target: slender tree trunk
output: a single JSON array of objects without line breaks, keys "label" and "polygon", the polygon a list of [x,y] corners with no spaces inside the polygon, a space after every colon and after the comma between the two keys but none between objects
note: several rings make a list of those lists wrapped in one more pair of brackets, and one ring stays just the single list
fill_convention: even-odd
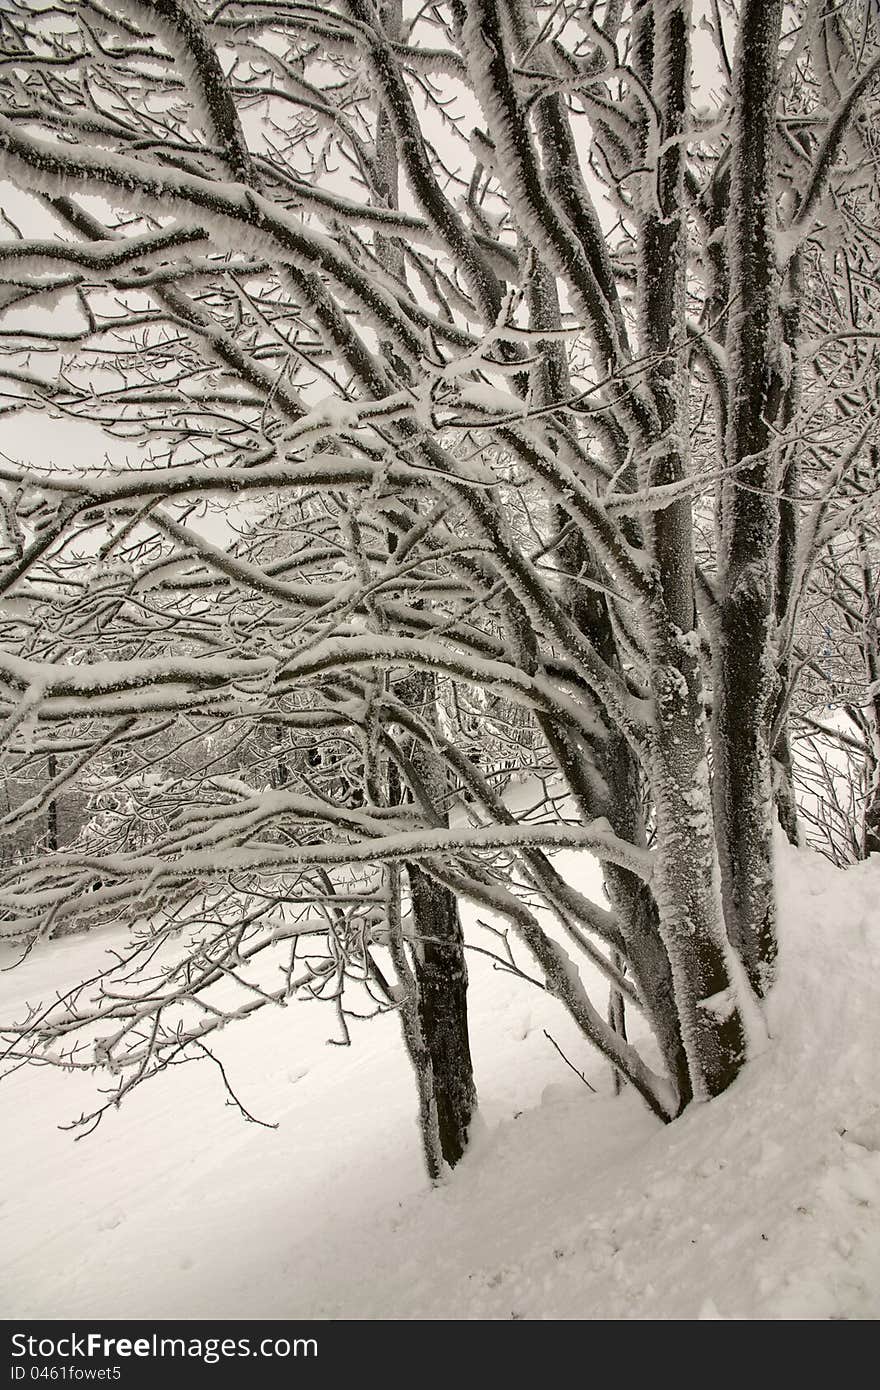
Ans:
[{"label": "slender tree trunk", "polygon": [[[798,553],[798,496],[800,481],[799,442],[791,441],[785,446],[782,470],[776,569],[775,613],[778,629],[785,623],[792,596]],[[793,776],[793,765],[789,732],[788,709],[792,680],[791,665],[786,653],[778,661],[776,715],[773,724],[772,762],[774,795],[778,820],[790,843],[796,847],[801,843]],[[795,420],[801,401],[800,378],[797,360],[801,320],[801,300],[803,291],[802,258],[799,252],[793,255],[787,272],[784,301],[780,317],[784,339],[791,358],[791,371],[785,394],[780,427],[785,431]]]},{"label": "slender tree trunk", "polygon": [[[880,639],[878,635],[878,598],[874,572],[864,528],[859,529],[862,599],[862,628],[861,639],[868,692],[868,706],[866,710],[870,740],[868,752],[867,793],[863,815],[862,848],[864,858],[880,853]],[[880,477],[880,450],[875,445],[871,451],[872,473],[874,478]]]},{"label": "slender tree trunk", "polygon": [[[59,823],[57,798],[53,796],[47,805],[47,845],[50,852],[56,852],[59,848]],[[56,754],[50,751],[47,761],[47,776],[50,783],[54,780],[58,771]]]},{"label": "slender tree trunk", "polygon": [[799,847],[801,840],[793,775],[793,764],[788,729],[786,721],[778,734],[774,743],[772,752],[774,787],[774,796],[777,818],[790,844]]},{"label": "slender tree trunk", "polygon": [[606,866],[606,879],[612,903],[618,912],[627,950],[629,971],[646,1006],[653,1031],[678,1098],[678,1109],[683,1109],[693,1097],[693,1091],[687,1054],[684,1044],[674,982],[668,953],[660,932],[657,902],[648,886],[617,866]]},{"label": "slender tree trunk", "polygon": [[277,755],[274,772],[274,785],[278,788],[285,788],[290,783],[290,770],[286,754],[282,751],[286,743],[284,725],[276,724],[273,731],[277,750]]},{"label": "slender tree trunk", "polygon": [[880,854],[880,699],[874,699],[871,717],[873,746],[870,764],[868,791],[863,816],[862,850],[864,859],[873,854]]},{"label": "slender tree trunk", "polygon": [[[619,989],[612,986],[609,993],[607,1020],[614,1031],[626,1041],[627,1037],[625,1003],[623,995]],[[614,1095],[619,1095],[624,1083],[619,1070],[612,1066],[612,1087]],[[624,966],[623,957],[615,951],[612,955],[612,964],[619,970],[623,970]]]}]

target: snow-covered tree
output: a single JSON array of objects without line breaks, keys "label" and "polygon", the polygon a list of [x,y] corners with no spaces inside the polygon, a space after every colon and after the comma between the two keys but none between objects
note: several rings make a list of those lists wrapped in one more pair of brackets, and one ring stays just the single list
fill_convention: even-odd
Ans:
[{"label": "snow-covered tree", "polygon": [[[461,1156],[474,1103],[458,900],[466,897],[506,922],[561,1005],[662,1119],[723,1090],[737,1076],[775,971],[774,804],[795,836],[789,728],[804,604],[828,541],[866,508],[862,471],[876,440],[876,400],[866,389],[872,330],[829,320],[827,342],[814,331],[842,274],[829,255],[829,231],[855,249],[847,268],[869,276],[868,213],[876,210],[878,22],[874,5],[850,3],[470,0],[411,7],[400,0],[209,5],[205,0],[11,0],[1,15],[0,172],[19,192],[1,245],[4,571],[15,635],[0,657],[5,747],[18,756],[37,731],[59,731],[57,779],[78,777],[120,743],[122,780],[158,764],[152,790],[167,806],[142,844],[71,846],[4,870],[3,931],[29,941],[66,923],[126,912],[140,934],[111,986],[90,986],[11,1031],[10,1054],[109,1067],[123,1092],[177,1058],[206,1052],[214,1030],[303,989],[333,999],[346,1037],[353,989],[399,1014],[417,1074],[428,1171]],[[502,729],[526,748],[534,777],[523,797],[505,795],[480,739]],[[609,905],[591,903],[553,857],[563,847],[600,858]],[[646,1051],[626,1040],[623,1002],[647,1016],[656,1044]],[[586,959],[611,981],[610,1023],[577,970]],[[46,457],[21,441],[20,421],[45,423]],[[65,459],[55,420],[82,452]]]}]

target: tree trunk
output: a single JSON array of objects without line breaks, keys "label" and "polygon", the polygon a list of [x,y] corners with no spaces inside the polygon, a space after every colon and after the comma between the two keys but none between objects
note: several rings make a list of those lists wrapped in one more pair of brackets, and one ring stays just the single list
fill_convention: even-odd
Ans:
[{"label": "tree trunk", "polygon": [[790,844],[796,847],[802,844],[798,820],[796,796],[794,786],[792,756],[788,732],[787,723],[785,723],[776,738],[773,749],[773,766],[774,796],[777,818]]},{"label": "tree trunk", "polygon": [[777,267],[774,150],[776,125],[777,59],[782,15],[782,0],[744,0],[733,77],[734,129],[730,216],[728,222],[731,310],[728,335],[730,385],[726,466],[737,471],[725,482],[713,686],[714,793],[725,922],[730,941],[742,959],[754,992],[763,998],[773,980],[776,950],[770,725],[776,674],[772,640],[778,508],[779,460],[774,431],[788,384],[780,351],[779,278]]},{"label": "tree trunk", "polygon": [[[625,1002],[624,997],[619,989],[612,986],[609,993],[608,1010],[608,1021],[613,1030],[625,1040],[627,1039]],[[614,1095],[619,1095],[624,1083],[620,1071],[612,1065],[612,1087]],[[621,971],[625,968],[623,958],[618,952],[613,952],[612,957],[612,964]]]},{"label": "tree trunk", "polygon": [[[643,523],[646,548],[653,565],[653,591],[644,615],[652,716],[644,755],[656,818],[657,871],[652,885],[659,915],[659,932],[667,953],[692,1092],[697,1099],[720,1094],[736,1076],[744,1057],[743,1028],[729,972],[718,882],[716,842],[711,807],[695,589],[693,517],[688,498],[646,513]],[[661,153],[641,203],[637,271],[638,327],[641,347],[652,359],[645,376],[651,405],[636,460],[640,487],[678,485],[688,477],[688,381],[684,361],[673,349],[685,338],[688,237],[685,216],[683,138],[686,132],[691,64],[688,6],[669,0],[662,5],[634,5],[633,60],[643,83],[651,89],[660,123]],[[646,127],[642,138],[647,153],[651,137]]]},{"label": "tree trunk", "polygon": [[[800,490],[800,441],[792,441],[785,447],[782,472],[776,568],[775,613],[778,631],[785,628],[793,593],[798,556],[799,515],[797,498]],[[782,655],[778,667],[776,709],[773,725],[772,759],[774,796],[778,820],[790,844],[797,846],[801,843],[794,784],[788,713],[792,682],[791,664],[787,654]],[[785,393],[781,417],[781,429],[787,430],[794,424],[801,404],[801,389],[797,358],[801,327],[801,304],[803,292],[802,258],[800,252],[793,254],[787,273],[785,294],[780,317],[785,342],[791,355],[791,373]]]},{"label": "tree trunk", "polygon": [[720,1094],[734,1079],[744,1060],[744,1030],[729,970],[721,901],[706,746],[701,707],[701,682],[697,655],[682,649],[677,662],[670,659],[660,666],[654,677],[655,698],[660,709],[658,727],[653,731],[651,781],[657,817],[656,851],[658,863],[653,886],[659,910],[660,931],[668,954],[694,1096],[699,1099]]},{"label": "tree trunk", "polygon": [[436,1182],[442,1175],[444,1162],[440,1142],[432,1063],[423,1035],[417,1002],[417,986],[405,945],[401,909],[401,873],[399,865],[390,865],[384,870],[388,899],[388,946],[397,981],[395,991],[405,1048],[413,1069],[419,1106],[419,1128],[427,1174],[431,1182]]},{"label": "tree trunk", "polygon": [[[866,711],[869,733],[867,768],[867,794],[863,815],[862,848],[864,857],[880,853],[880,639],[878,635],[877,591],[874,570],[864,528],[859,527],[859,537],[862,589],[862,632],[861,637],[866,681],[868,686],[868,705]],[[880,475],[880,450],[875,445],[871,450],[872,474],[876,478]]]},{"label": "tree trunk", "polygon": [[[442,1161],[454,1168],[463,1155],[477,1101],[469,1043],[467,1003],[467,974],[461,925],[455,893],[432,878],[416,863],[405,863],[411,898],[411,957],[413,1008],[421,1062],[410,1049],[421,1091],[427,1088]],[[409,754],[414,777],[431,818],[439,826],[447,823],[443,797],[449,777],[439,760],[414,740]],[[430,728],[436,721],[436,693],[434,677],[428,672],[414,672],[396,686],[399,702],[420,714]],[[411,789],[402,786],[399,767],[389,764],[389,798],[393,805],[412,798]]]},{"label": "tree trunk", "polygon": [[[59,823],[57,798],[53,796],[47,805],[47,845],[50,852],[56,852],[59,848]],[[57,775],[57,759],[55,753],[49,753],[47,763],[47,776],[50,784]]]},{"label": "tree trunk", "polygon": [[416,1003],[422,1036],[431,1061],[432,1083],[442,1159],[453,1168],[464,1154],[476,1103],[476,1096],[469,1043],[467,1008],[467,974],[462,931],[455,896],[414,864],[406,866],[411,895],[414,936],[413,966],[416,983]]},{"label": "tree trunk", "polygon": [[660,933],[657,903],[647,884],[615,866],[606,866],[605,871],[610,898],[617,911],[626,944],[629,971],[646,1006],[653,1031],[678,1098],[678,1109],[683,1109],[692,1100],[693,1093],[687,1054],[684,1046],[673,978],[668,954]]},{"label": "tree trunk", "polygon": [[[873,854],[880,854],[880,751],[875,751],[871,760],[871,772],[868,795],[863,816],[863,857],[867,858]],[[880,744],[880,738],[876,732],[880,718],[880,708],[873,713],[872,722],[875,730],[874,737],[875,744]]]}]

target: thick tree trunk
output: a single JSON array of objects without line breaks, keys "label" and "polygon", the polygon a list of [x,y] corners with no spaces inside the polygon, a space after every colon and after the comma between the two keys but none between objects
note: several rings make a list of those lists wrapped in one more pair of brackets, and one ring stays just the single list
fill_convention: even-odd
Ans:
[{"label": "thick tree trunk", "polygon": [[776,950],[770,725],[776,680],[773,640],[775,568],[779,510],[775,495],[780,471],[774,432],[788,385],[781,340],[777,262],[774,151],[776,132],[777,59],[782,13],[782,0],[743,0],[733,78],[734,100],[730,214],[728,224],[731,311],[728,334],[730,387],[726,463],[737,471],[724,485],[723,522],[713,688],[714,792],[725,921],[729,938],[741,958],[757,996],[765,995],[773,979]]},{"label": "thick tree trunk", "polygon": [[744,1060],[744,1030],[728,963],[712,811],[698,657],[681,641],[678,660],[662,663],[655,674],[655,695],[659,708],[658,727],[653,731],[651,781],[657,817],[656,850],[658,863],[653,886],[659,910],[660,929],[669,959],[693,1091],[696,1099],[720,1094],[735,1077]]},{"label": "thick tree trunk", "polygon": [[413,1069],[419,1106],[419,1127],[426,1170],[430,1180],[435,1183],[442,1175],[444,1162],[440,1141],[432,1062],[422,1031],[417,1001],[417,986],[405,945],[401,907],[401,870],[396,864],[385,869],[388,898],[388,946],[397,981],[395,991],[405,1048]]},{"label": "thick tree trunk", "polygon": [[[467,1000],[467,975],[462,928],[455,894],[429,876],[417,863],[408,862],[405,867],[410,889],[412,998],[418,1044],[417,1055],[410,1049],[421,1093],[426,1092],[442,1161],[453,1168],[464,1154],[477,1099],[469,1043]],[[415,740],[410,750],[412,772],[438,826],[447,822],[443,797],[449,779],[440,762]],[[420,714],[429,727],[435,722],[436,695],[434,678],[429,672],[416,672],[397,685],[399,701]],[[393,763],[389,769],[392,803],[411,794],[401,786],[399,770]]]},{"label": "thick tree trunk", "polygon": [[[659,931],[668,957],[692,1092],[697,1099],[720,1094],[736,1076],[744,1057],[743,1027],[729,972],[718,882],[717,856],[711,806],[695,590],[693,520],[689,498],[647,512],[643,522],[646,547],[653,563],[654,591],[645,612],[648,670],[654,712],[648,733],[647,766],[656,819],[657,868],[652,886],[659,913]],[[646,375],[654,418],[637,454],[638,485],[651,488],[679,484],[688,477],[688,382],[683,360],[673,349],[685,339],[688,236],[684,213],[684,156],[691,63],[688,6],[673,0],[655,6],[641,1],[634,6],[634,64],[644,83],[651,88],[660,123],[656,183],[643,189],[638,246],[638,327],[642,350],[654,357]],[[646,152],[651,141],[647,128],[643,136]]]},{"label": "thick tree trunk", "polygon": [[414,937],[413,966],[416,983],[416,1004],[424,1042],[431,1061],[433,1095],[442,1158],[452,1168],[464,1154],[477,1100],[469,1044],[467,1008],[467,973],[461,924],[454,894],[431,879],[418,865],[407,865],[411,896]]},{"label": "thick tree trunk", "polygon": [[[604,865],[605,879],[610,899],[618,915],[631,973],[649,1014],[653,1030],[670,1077],[677,1091],[681,1109],[691,1100],[693,1093],[687,1054],[684,1046],[673,978],[668,954],[661,935],[657,903],[649,885],[618,866]],[[616,834],[635,843],[644,843],[638,764],[632,751],[621,737],[610,738],[601,752],[599,767],[608,790],[607,805],[598,809],[597,814],[605,814]]]},{"label": "thick tree trunk", "polygon": [[[469,1043],[467,1004],[467,974],[462,931],[455,894],[429,877],[416,863],[405,865],[410,888],[413,944],[411,955],[414,1017],[409,1030],[417,1044],[407,1041],[416,1073],[427,1164],[432,1181],[438,1177],[444,1163],[453,1168],[464,1154],[477,1099]],[[373,164],[373,200],[381,206],[397,208],[399,201],[400,150],[394,115],[387,103],[380,108]],[[434,678],[425,672],[411,674],[396,690],[401,702],[424,714],[429,725],[434,722],[436,696]],[[413,764],[435,806],[438,823],[444,823],[443,785],[436,785],[439,770],[422,749],[413,748]],[[407,269],[401,241],[376,235],[377,254],[388,273],[405,283]],[[399,34],[402,22],[401,0],[385,0],[381,7],[384,31],[392,38]],[[383,340],[381,350],[396,372],[405,379],[406,368],[399,360],[394,344]],[[390,769],[400,795],[397,768]],[[396,538],[390,537],[390,550],[396,549]],[[398,99],[405,104],[405,94],[398,91]],[[377,49],[373,60],[382,61]]]},{"label": "thick tree trunk", "polygon": [[772,674],[766,654],[768,638],[766,579],[755,572],[750,581],[742,579],[723,607],[722,644],[715,665],[714,693],[715,801],[725,920],[730,941],[741,958],[755,993],[763,998],[772,982],[777,949],[776,940],[772,822],[773,794],[768,729]]}]

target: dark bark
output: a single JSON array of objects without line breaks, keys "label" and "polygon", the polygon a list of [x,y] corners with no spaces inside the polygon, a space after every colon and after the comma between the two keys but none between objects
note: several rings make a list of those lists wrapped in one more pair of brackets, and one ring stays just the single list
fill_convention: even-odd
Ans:
[{"label": "dark bark", "polygon": [[723,607],[723,644],[716,660],[713,734],[716,756],[714,784],[717,823],[721,829],[718,844],[725,921],[730,941],[743,963],[753,989],[762,998],[772,982],[777,951],[771,834],[772,782],[768,733],[770,673],[761,654],[769,640],[765,583],[756,575],[752,585],[740,585]]},{"label": "dark bark", "polygon": [[[778,629],[785,624],[793,594],[798,551],[798,496],[800,488],[800,444],[794,442],[787,445],[783,458],[776,567],[775,612]],[[783,653],[778,666],[776,707],[772,753],[774,795],[777,817],[790,843],[797,846],[800,842],[787,712],[793,677],[787,654]],[[802,257],[795,252],[788,267],[781,321],[784,340],[791,354],[792,368],[783,403],[781,427],[784,431],[793,424],[800,406],[801,394],[797,357],[801,323],[801,302],[803,291]]]},{"label": "dark bark", "polygon": [[453,1168],[465,1153],[476,1101],[469,1041],[467,1007],[467,973],[461,924],[454,894],[431,879],[418,865],[407,865],[412,904],[413,928],[416,939],[413,955],[417,1008],[423,1038],[431,1063],[433,1092],[441,1150],[444,1161]]},{"label": "dark bark", "polygon": [[777,819],[791,845],[799,846],[801,842],[793,777],[793,764],[787,726],[785,724],[776,739],[773,749],[774,797]]},{"label": "dark bark", "polygon": [[[864,527],[859,527],[859,545],[861,560],[862,609],[862,628],[861,639],[865,677],[870,694],[866,712],[870,733],[867,762],[867,795],[863,814],[862,849],[864,858],[880,853],[880,636],[878,632],[878,599],[875,572]],[[871,446],[871,472],[874,479],[880,478],[880,447]]]},{"label": "dark bark", "polygon": [[865,806],[863,821],[863,854],[866,859],[873,854],[880,854],[880,780],[875,775],[872,793]]},{"label": "dark bark", "polygon": [[[409,1050],[417,1076],[424,1143],[430,1178],[437,1179],[435,1148],[438,1144],[443,1162],[454,1168],[464,1154],[477,1099],[469,1043],[467,1004],[467,974],[461,925],[455,894],[433,880],[415,863],[405,865],[410,888],[413,946],[411,955],[414,1023],[418,1046]],[[374,161],[371,171],[373,199],[381,206],[399,207],[399,169],[405,166],[416,193],[462,256],[478,302],[497,313],[498,283],[431,174],[406,86],[388,44],[377,36],[371,42],[370,59],[383,100],[379,113]],[[434,724],[435,682],[427,672],[412,673],[396,690],[401,703],[422,712],[429,725]],[[446,778],[422,748],[413,748],[413,762],[426,794],[436,793],[433,807],[439,825],[446,822],[441,800]],[[377,253],[387,272],[405,284],[406,268],[403,244],[396,238],[377,237]],[[398,37],[402,21],[400,0],[387,0],[381,10],[384,32],[390,40]],[[381,339],[382,354],[404,380],[406,371],[391,340]],[[354,16],[368,22],[371,10],[359,0],[349,0],[349,8]],[[389,767],[394,800],[408,794],[401,785],[397,767]],[[398,538],[389,534],[389,550],[395,552]]]},{"label": "dark bark", "polygon": [[[59,829],[58,806],[57,797],[52,797],[47,806],[47,847],[52,852],[56,852],[59,848]],[[55,753],[49,753],[47,763],[47,774],[50,784],[57,775],[57,759]]]},{"label": "dark bark", "polygon": [[[644,615],[649,679],[654,711],[650,730],[647,768],[657,825],[657,870],[653,887],[693,1094],[703,1098],[721,1093],[736,1076],[744,1058],[743,1026],[727,967],[723,927],[715,880],[717,854],[710,805],[696,608],[692,504],[682,498],[648,513],[644,523],[646,547],[653,563],[653,591]],[[641,207],[637,263],[637,298],[641,347],[653,358],[646,372],[654,426],[641,440],[636,467],[641,486],[658,487],[680,483],[688,477],[687,384],[674,344],[685,339],[687,232],[684,215],[684,135],[686,131],[691,60],[687,7],[674,3],[658,6],[642,2],[634,5],[633,34],[634,65],[646,89],[651,89],[659,121],[660,153]],[[641,138],[646,155],[651,147],[647,125]]]},{"label": "dark bark", "polygon": [[[615,1032],[625,1040],[627,1039],[625,1002],[624,997],[620,990],[612,986],[609,995],[608,1011],[607,1015],[609,1024]],[[612,1082],[613,1092],[616,1096],[621,1092],[624,1082],[618,1069],[612,1066]],[[617,969],[622,970],[624,966],[623,958],[616,951],[612,957],[612,962]]]},{"label": "dark bark", "polygon": [[[424,1111],[427,1103],[443,1161],[453,1168],[464,1154],[477,1099],[469,1043],[467,1003],[467,974],[462,930],[455,893],[429,876],[417,863],[405,864],[411,899],[411,936],[412,1000],[420,1055],[412,1055]],[[449,775],[428,749],[414,741],[408,753],[424,810],[437,825],[448,823],[442,797]],[[397,686],[399,702],[417,712],[429,727],[435,722],[436,685],[430,672],[414,672]],[[398,766],[389,764],[389,798],[393,805],[412,798],[412,789],[402,784]]]},{"label": "dark bark", "polygon": [[776,187],[774,163],[778,51],[783,7],[780,0],[743,0],[733,78],[734,103],[730,211],[728,222],[731,309],[728,334],[730,385],[726,463],[739,471],[724,487],[722,549],[713,692],[714,794],[725,923],[730,940],[743,963],[754,991],[763,997],[772,982],[777,948],[772,847],[772,795],[770,722],[777,675],[772,644],[778,505],[779,460],[774,431],[786,392],[785,365],[780,359],[779,280],[776,258]]}]

